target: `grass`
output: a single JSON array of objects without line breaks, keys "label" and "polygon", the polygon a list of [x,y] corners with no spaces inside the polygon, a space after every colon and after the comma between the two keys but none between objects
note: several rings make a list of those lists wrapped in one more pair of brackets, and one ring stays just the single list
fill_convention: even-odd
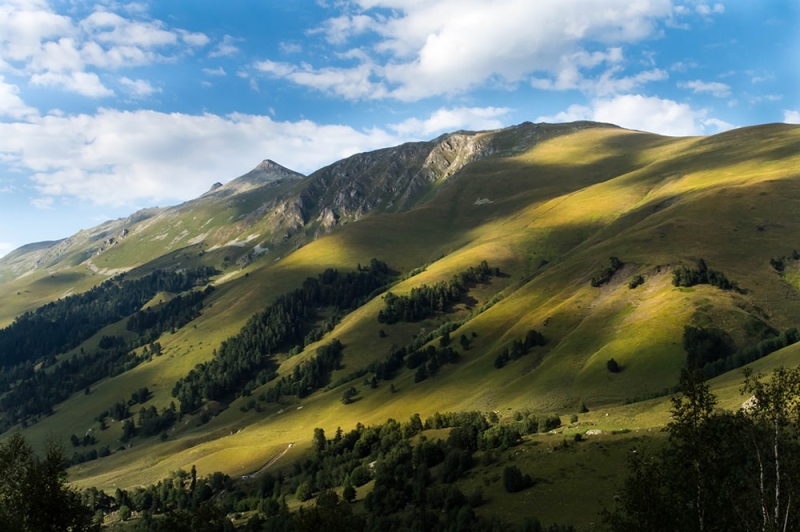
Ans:
[{"label": "grass", "polygon": [[[261,204],[251,194],[240,203],[198,203],[180,208],[174,218],[159,216],[142,221],[120,242],[93,260],[96,265],[110,268],[141,266],[132,275],[154,268],[211,264],[223,270],[200,318],[173,334],[160,338],[165,354],[126,373],[93,386],[91,395],[78,394],[56,408],[56,414],[25,430],[34,441],[87,430],[98,412],[144,385],[154,391],[153,405],[168,406],[172,385],[270,301],[328,267],[350,269],[375,257],[404,274],[426,263],[427,270],[391,288],[398,293],[445,279],[485,259],[508,275],[473,290],[477,308],[499,293],[504,298],[450,334],[478,334],[458,364],[445,366],[435,377],[414,385],[412,371],[402,371],[395,380],[373,390],[356,381],[360,400],[342,406],[340,388],[242,414],[239,408],[247,399],[238,399],[204,426],[195,426],[196,416],[187,417],[162,444],[157,438],[135,441],[132,448],[71,469],[71,477],[79,486],[96,485],[109,489],[152,482],[179,468],[243,475],[257,470],[291,442],[296,444],[282,461],[288,464],[307,451],[313,427],[342,428],[455,410],[559,412],[565,420],[583,401],[590,409],[566,435],[590,426],[606,431],[631,429],[630,435],[608,435],[555,450],[565,436],[538,436],[526,441],[524,453],[481,468],[464,486],[484,485],[490,502],[479,511],[511,516],[530,511],[548,523],[570,514],[581,527],[596,519],[596,510],[606,503],[631,445],[640,445],[668,420],[669,402],[664,398],[624,405],[624,400],[674,386],[685,357],[680,340],[684,324],[704,323],[730,330],[737,343],[749,341],[740,329],[753,316],[780,330],[795,325],[800,311],[800,265],[790,264],[783,276],[772,270],[768,259],[790,254],[800,243],[796,205],[800,195],[800,127],[766,126],[705,138],[672,139],[610,128],[595,128],[546,139],[525,152],[496,156],[470,165],[440,185],[427,201],[408,211],[366,216],[295,250],[298,234],[274,245],[270,240],[282,226],[268,216],[250,219],[247,213]],[[334,380],[364,366],[447,320],[468,317],[473,309],[415,324],[378,324],[376,316],[383,303],[379,297],[346,317],[321,343],[337,336],[345,345],[344,368],[334,373]],[[103,278],[78,267],[49,276],[40,272],[0,285],[0,324],[70,289],[78,291]],[[679,264],[692,265],[701,257],[746,289],[742,295],[703,286],[683,290],[671,286],[671,269]],[[543,332],[549,344],[497,371],[493,358],[531,328]],[[510,459],[543,481],[524,493],[507,496],[493,479]],[[736,406],[741,375],[733,372],[712,381],[724,407]],[[613,255],[627,263],[608,285],[593,289],[588,280]],[[797,364],[800,349],[790,347],[753,364],[765,370],[778,363]],[[240,270],[234,260],[266,241],[271,249]],[[313,354],[316,344],[282,363],[281,374]],[[99,434],[100,445],[118,446],[118,424]],[[210,247],[258,234],[246,247]],[[604,365],[612,357],[624,366],[620,374],[609,374]],[[633,291],[626,284],[637,273],[646,281]],[[101,332],[86,345],[116,330],[117,324]],[[206,241],[190,244],[191,239],[207,234]],[[275,194],[293,194],[288,186]]]}]

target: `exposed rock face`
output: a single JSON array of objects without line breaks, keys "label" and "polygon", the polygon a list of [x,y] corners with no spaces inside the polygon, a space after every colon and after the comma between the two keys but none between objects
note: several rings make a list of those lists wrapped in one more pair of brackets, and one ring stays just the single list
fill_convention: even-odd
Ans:
[{"label": "exposed rock face", "polygon": [[210,191],[205,193],[202,197],[215,196],[228,196],[241,193],[253,189],[260,187],[266,184],[277,182],[284,180],[300,180],[306,177],[302,174],[290,170],[271,160],[267,159],[260,163],[253,169],[247,173],[239,177],[232,180],[224,185],[217,183]]},{"label": "exposed rock face", "polygon": [[[444,186],[465,166],[488,157],[513,155],[524,152],[539,142],[587,128],[609,126],[590,122],[579,122],[568,124],[534,124],[527,122],[520,125],[494,131],[449,133],[427,142],[413,142],[394,147],[354,155],[323,168],[307,177],[267,159],[245,174],[225,184],[215,183],[210,190],[198,198],[174,207],[144,209],[125,219],[111,221],[78,233],[64,240],[27,247],[0,259],[0,280],[19,276],[35,268],[77,265],[112,248],[126,245],[126,241],[161,241],[169,236],[174,247],[184,241],[222,247],[232,241],[249,241],[249,235],[259,234],[256,244],[271,247],[291,239],[294,247],[302,246],[308,238],[317,238],[343,224],[356,221],[372,211],[398,212],[410,209],[436,187]],[[202,224],[196,222],[198,215],[207,221]]]}]

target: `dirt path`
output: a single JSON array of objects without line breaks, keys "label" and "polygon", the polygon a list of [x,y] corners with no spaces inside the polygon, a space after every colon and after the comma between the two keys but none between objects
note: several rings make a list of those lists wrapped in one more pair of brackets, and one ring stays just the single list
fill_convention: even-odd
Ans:
[{"label": "dirt path", "polygon": [[270,459],[264,466],[254,473],[250,475],[245,475],[248,477],[259,475],[265,471],[275,463],[281,458],[293,447],[293,443],[289,443],[287,448],[277,454]]}]

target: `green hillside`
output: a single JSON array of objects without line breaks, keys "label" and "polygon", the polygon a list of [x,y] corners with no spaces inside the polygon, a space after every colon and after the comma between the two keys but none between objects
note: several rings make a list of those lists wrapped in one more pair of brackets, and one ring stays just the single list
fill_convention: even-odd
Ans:
[{"label": "green hillside", "polygon": [[[0,260],[0,326],[47,302],[77,294],[124,270],[128,279],[142,279],[151,271],[215,267],[199,317],[159,334],[160,355],[148,357],[136,346],[137,365],[91,384],[55,406],[52,415],[32,419],[23,432],[33,442],[93,433],[96,443],[79,451],[108,447],[111,455],[73,466],[68,473],[76,486],[111,490],[151,484],[177,470],[220,471],[233,477],[253,474],[293,444],[272,468],[288,467],[309,452],[313,428],[342,429],[455,411],[495,412],[508,421],[517,412],[561,415],[563,435],[594,429],[606,433],[589,446],[557,453],[553,462],[533,455],[562,441],[562,436],[538,435],[524,440],[530,453],[519,462],[561,482],[532,490],[540,520],[588,526],[622,477],[626,450],[667,423],[669,405],[663,391],[675,386],[687,359],[683,329],[688,326],[721,334],[735,353],[798,325],[800,313],[800,262],[792,254],[800,245],[800,127],[776,124],[735,130],[710,137],[670,138],[593,123],[561,126],[529,125],[465,136],[464,145],[443,153],[439,140],[358,156],[305,177],[298,175],[217,190],[182,206],[143,213],[55,244],[23,249]],[[399,296],[446,281],[484,261],[501,274],[474,284],[450,306],[418,321],[378,322],[386,292],[347,310],[321,339],[270,351],[278,378],[255,386],[250,395],[206,402],[158,436],[121,441],[123,423],[109,418],[103,431],[95,416],[145,386],[153,396],[145,404],[163,410],[173,402],[172,387],[199,363],[207,363],[258,312],[328,268],[350,273],[376,258],[393,270],[391,293]],[[261,399],[282,377],[289,376],[335,338],[343,343],[343,359],[326,381],[335,384],[362,370],[353,380],[272,402]],[[404,364],[393,377],[368,385],[376,364],[401,347],[429,345],[441,350],[442,327],[449,324],[451,344],[460,357],[420,382]],[[700,260],[739,287],[728,291],[709,284],[681,287],[672,284],[678,267],[697,268]],[[101,328],[42,372],[81,352],[96,353],[102,337],[117,336],[135,341],[125,319]],[[740,370],[731,370],[710,381],[726,409],[739,406]],[[754,362],[759,369],[798,364],[800,352],[795,344]],[[534,329],[547,340],[498,366],[497,359]],[[499,491],[480,512],[510,516],[525,511],[520,498],[501,505]],[[575,497],[586,474],[598,478],[581,512],[563,501]],[[465,492],[498,473],[499,465],[488,465],[464,482]],[[161,290],[146,300],[149,310],[164,308],[179,294]],[[394,191],[392,167],[401,152],[410,167]],[[319,304],[311,327],[329,319],[337,309]],[[336,198],[351,178],[355,204]],[[352,404],[342,404],[342,392],[353,385],[359,394]],[[585,468],[611,451],[608,467]],[[613,257],[621,264],[598,282]],[[608,371],[611,358],[622,370]]]}]

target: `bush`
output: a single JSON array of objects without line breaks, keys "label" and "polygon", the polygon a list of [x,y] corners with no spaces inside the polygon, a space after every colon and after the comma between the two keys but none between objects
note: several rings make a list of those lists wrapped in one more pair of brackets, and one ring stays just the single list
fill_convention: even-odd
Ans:
[{"label": "bush", "polygon": [[610,372],[614,373],[618,373],[622,371],[622,368],[613,357],[607,361],[607,370]]},{"label": "bush", "polygon": [[513,493],[521,491],[533,485],[533,481],[530,475],[524,475],[518,467],[512,465],[505,468],[503,472],[503,481],[504,489],[509,493]]}]

